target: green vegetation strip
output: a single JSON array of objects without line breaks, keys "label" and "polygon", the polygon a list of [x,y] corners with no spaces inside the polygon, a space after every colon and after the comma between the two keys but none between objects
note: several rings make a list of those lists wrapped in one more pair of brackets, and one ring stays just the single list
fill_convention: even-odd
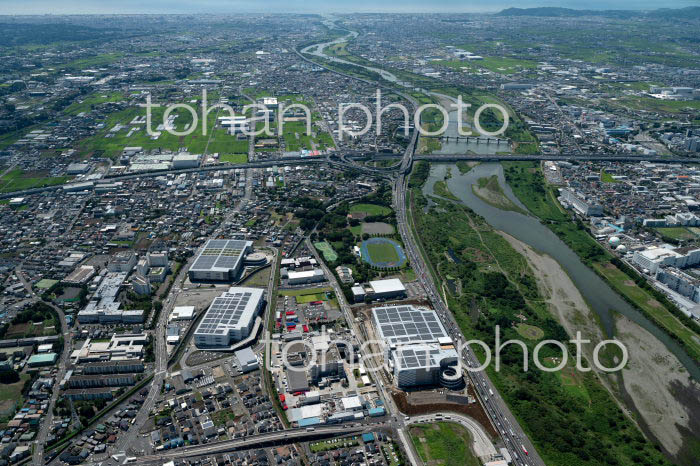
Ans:
[{"label": "green vegetation strip", "polygon": [[[412,180],[411,185],[415,207],[412,211],[419,241],[442,281],[449,275],[461,281],[462,293],[458,296],[447,295],[447,304],[466,338],[484,341],[493,346],[496,325],[501,327],[501,341],[520,338],[518,325],[527,322],[530,335],[567,343],[570,337],[550,313],[526,259],[480,217],[463,205],[436,199],[435,206],[429,208],[421,192],[421,183]],[[637,465],[645,459],[654,464],[668,464],[664,456],[632,423],[597,377],[589,372],[578,376],[566,368],[558,373],[522,369],[522,349],[509,345],[501,353],[501,371],[489,370],[489,376],[547,464],[560,466],[612,464],[627,466]],[[553,365],[562,352],[549,345],[542,348],[539,356]],[[524,343],[531,355],[538,340],[525,338]],[[452,250],[458,261],[447,259],[447,250]],[[535,335],[535,327],[543,332]],[[484,355],[477,352],[477,356],[483,359]]]},{"label": "green vegetation strip", "polygon": [[437,464],[448,466],[479,466],[481,463],[471,450],[469,446],[472,442],[470,433],[463,426],[453,423],[439,422],[434,424],[422,424],[410,427],[410,433],[413,444],[423,463],[428,465]]}]

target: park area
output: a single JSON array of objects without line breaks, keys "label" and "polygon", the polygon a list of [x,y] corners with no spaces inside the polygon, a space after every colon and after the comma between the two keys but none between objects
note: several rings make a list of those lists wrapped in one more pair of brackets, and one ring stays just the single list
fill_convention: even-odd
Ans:
[{"label": "park area", "polygon": [[409,432],[413,443],[417,452],[424,464],[429,465],[462,466],[477,466],[481,464],[469,447],[472,442],[471,435],[465,428],[458,424],[446,422],[439,422],[432,424],[422,424],[411,427]]}]

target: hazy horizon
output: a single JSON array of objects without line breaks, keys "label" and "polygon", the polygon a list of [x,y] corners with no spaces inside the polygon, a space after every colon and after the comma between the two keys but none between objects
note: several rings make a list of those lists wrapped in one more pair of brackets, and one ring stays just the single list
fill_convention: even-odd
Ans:
[{"label": "hazy horizon", "polygon": [[[662,7],[657,1],[647,0],[620,0],[614,4],[599,0],[580,1],[566,0],[557,2],[545,1],[523,1],[515,3],[511,1],[484,2],[480,1],[440,0],[426,4],[425,0],[385,0],[379,8],[376,1],[361,0],[357,1],[327,0],[323,1],[315,0],[301,2],[276,0],[264,1],[240,0],[206,0],[194,1],[172,0],[154,0],[147,2],[140,0],[121,0],[118,5],[110,5],[98,0],[0,0],[2,15],[49,14],[157,14],[180,13],[268,13],[272,11],[280,13],[317,13],[388,12],[399,13],[496,12],[509,7],[529,8],[542,6],[600,10],[611,9],[643,10],[656,9]],[[672,0],[663,5],[663,8],[681,8],[691,6],[700,6],[700,2],[696,0]]]}]

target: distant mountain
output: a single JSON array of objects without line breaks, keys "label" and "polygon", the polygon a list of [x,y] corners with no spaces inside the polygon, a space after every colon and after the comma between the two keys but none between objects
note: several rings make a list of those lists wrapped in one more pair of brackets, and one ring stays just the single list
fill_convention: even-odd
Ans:
[{"label": "distant mountain", "polygon": [[574,17],[595,16],[621,19],[640,18],[677,19],[700,19],[700,7],[689,7],[678,9],[660,9],[649,11],[625,10],[583,10],[555,7],[538,7],[536,8],[511,8],[505,9],[498,13],[499,16],[527,16],[550,17]]}]

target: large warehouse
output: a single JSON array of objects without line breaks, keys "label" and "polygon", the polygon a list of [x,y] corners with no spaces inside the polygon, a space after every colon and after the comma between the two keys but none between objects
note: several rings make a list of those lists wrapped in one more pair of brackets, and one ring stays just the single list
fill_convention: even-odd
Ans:
[{"label": "large warehouse", "polygon": [[255,319],[263,306],[263,289],[243,287],[231,287],[228,291],[215,298],[194,333],[194,339],[196,347],[205,348],[228,347],[233,343],[244,339],[249,336],[250,332],[254,325]]},{"label": "large warehouse", "polygon": [[385,359],[393,369],[395,384],[401,388],[425,385],[440,385],[450,388],[459,388],[462,384],[462,376],[454,368],[459,358],[452,341],[434,310],[416,308],[411,305],[401,305],[399,306],[385,306],[372,309],[373,321],[380,340],[385,342],[384,353]]},{"label": "large warehouse", "polygon": [[253,250],[253,241],[222,239],[210,239],[201,250],[189,270],[189,279],[192,281],[233,281],[241,272],[245,256]]}]

